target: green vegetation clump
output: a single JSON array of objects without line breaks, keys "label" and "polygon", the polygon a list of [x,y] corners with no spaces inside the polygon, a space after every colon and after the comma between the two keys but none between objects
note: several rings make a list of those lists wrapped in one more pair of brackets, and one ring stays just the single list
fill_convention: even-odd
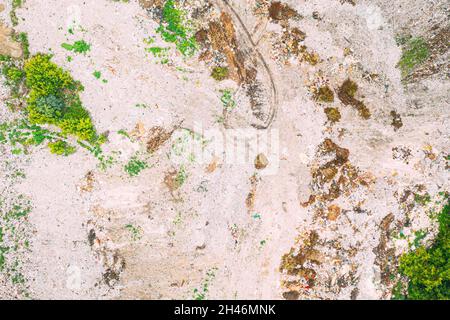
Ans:
[{"label": "green vegetation clump", "polygon": [[101,72],[99,71],[95,71],[94,70],[93,75],[96,79],[100,79],[101,77]]},{"label": "green vegetation clump", "polygon": [[211,77],[216,80],[219,81],[225,80],[229,75],[229,69],[226,67],[214,67],[211,74]]},{"label": "green vegetation clump", "polygon": [[24,71],[13,63],[12,62],[4,65],[1,71],[6,80],[6,85],[12,86],[13,87],[17,87],[21,83],[25,76],[25,75]]},{"label": "green vegetation clump", "polygon": [[24,69],[26,77],[26,85],[29,90],[29,95],[27,101],[27,108],[29,121],[33,124],[52,124],[59,127],[64,135],[73,135],[79,139],[93,143],[97,141],[98,137],[89,114],[83,107],[79,97],[79,93],[83,88],[80,83],[74,80],[69,73],[65,71],[52,62],[50,55],[39,54],[29,59],[25,64]]},{"label": "green vegetation clump", "polygon": [[419,37],[415,38],[411,38],[406,41],[403,51],[402,56],[398,64],[402,72],[403,76],[407,75],[412,71],[419,65],[426,61],[430,55],[429,48],[427,42],[422,38]]},{"label": "green vegetation clump", "polygon": [[81,53],[85,54],[86,52],[90,51],[91,45],[84,41],[84,40],[80,40],[73,43],[74,44],[63,43],[61,46],[65,49],[69,51],[72,51],[76,53]]},{"label": "green vegetation clump", "polygon": [[23,2],[23,0],[12,0],[12,9],[10,12],[10,18],[13,25],[13,26],[17,26],[18,24],[18,18],[16,14],[16,9],[20,8],[22,6]]},{"label": "green vegetation clump", "polygon": [[227,89],[226,90],[222,90],[222,94],[221,99],[222,104],[225,110],[229,111],[235,108],[236,104],[236,103],[233,98],[233,94],[231,90]]},{"label": "green vegetation clump", "polygon": [[65,141],[62,140],[58,140],[54,142],[50,142],[48,145],[49,148],[51,153],[58,155],[68,156],[76,152],[76,147],[72,146]]},{"label": "green vegetation clump", "polygon": [[439,299],[446,300],[450,299],[450,201],[447,194],[446,199],[447,202],[442,211],[438,216],[439,230],[437,237],[431,247],[427,248],[422,246],[411,252],[404,255],[400,258],[399,272],[408,278],[407,294],[403,296],[399,295],[399,288],[395,288],[394,294],[399,298],[418,300],[434,300]]},{"label": "green vegetation clump", "polygon": [[156,30],[166,42],[174,43],[179,51],[185,56],[192,56],[196,51],[198,46],[192,26],[192,23],[187,19],[185,10],[177,8],[174,0],[167,0],[164,5],[162,11],[162,17],[160,26]]}]

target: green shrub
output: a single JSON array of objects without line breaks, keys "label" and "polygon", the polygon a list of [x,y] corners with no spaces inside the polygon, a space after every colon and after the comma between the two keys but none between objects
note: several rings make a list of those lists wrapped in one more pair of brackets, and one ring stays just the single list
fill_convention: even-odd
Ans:
[{"label": "green shrub", "polygon": [[421,247],[412,252],[403,255],[400,259],[399,271],[402,275],[407,276],[409,280],[406,298],[415,300],[450,299],[450,202],[447,195],[447,203],[438,217],[439,225],[439,232],[433,245],[429,248]]},{"label": "green shrub", "polygon": [[49,148],[51,153],[59,155],[68,156],[76,152],[76,147],[72,146],[66,142],[61,140],[59,140],[55,142],[50,142],[48,145]]},{"label": "green shrub", "polygon": [[89,114],[83,107],[78,93],[83,89],[80,83],[74,80],[69,73],[65,71],[52,62],[49,55],[38,54],[30,59],[25,63],[26,85],[30,91],[27,103],[28,116],[31,123],[44,124],[53,124],[57,126],[61,129],[63,134],[68,134],[73,135],[82,140],[90,141],[91,143],[96,141],[97,135],[93,124]]}]

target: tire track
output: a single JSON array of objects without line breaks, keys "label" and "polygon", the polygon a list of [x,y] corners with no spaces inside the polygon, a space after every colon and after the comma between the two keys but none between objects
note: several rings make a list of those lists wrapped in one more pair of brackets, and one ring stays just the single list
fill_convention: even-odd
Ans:
[{"label": "tire track", "polygon": [[[279,101],[278,100],[278,91],[275,83],[273,74],[264,57],[258,49],[257,46],[253,40],[250,33],[242,19],[228,0],[210,0],[214,5],[229,14],[236,21],[235,26],[239,27],[247,40],[241,39],[242,42],[253,51],[258,62],[262,65],[262,69],[265,74],[268,83],[264,83],[271,91],[270,103],[269,110],[267,110],[267,120],[259,124],[255,123],[251,125],[259,130],[264,130],[270,128],[273,123],[277,113]],[[258,63],[255,67],[259,71],[261,68]]]}]

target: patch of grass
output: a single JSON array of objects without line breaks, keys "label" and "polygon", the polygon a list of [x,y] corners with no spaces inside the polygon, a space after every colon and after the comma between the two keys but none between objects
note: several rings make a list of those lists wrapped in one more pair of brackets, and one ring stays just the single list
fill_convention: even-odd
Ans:
[{"label": "patch of grass", "polygon": [[429,47],[427,43],[424,39],[420,37],[412,38],[404,41],[404,46],[401,58],[398,65],[402,72],[402,75],[405,76],[412,72],[415,68],[427,60],[430,55]]},{"label": "patch of grass", "polygon": [[162,9],[162,17],[160,26],[156,30],[161,36],[163,40],[170,43],[174,43],[183,56],[191,56],[195,54],[198,46],[195,37],[194,31],[192,27],[192,22],[188,20],[185,11],[177,7],[174,0],[166,0],[166,1]]},{"label": "patch of grass", "polygon": [[402,297],[406,299],[421,300],[432,300],[439,299],[446,300],[450,299],[450,200],[448,195],[446,195],[446,204],[438,216],[439,230],[438,234],[432,246],[428,248],[423,246],[418,248],[414,251],[404,255],[400,258],[399,273],[408,278],[408,282],[405,294],[399,294],[400,289],[398,287],[396,292],[394,291],[395,297]]},{"label": "patch of grass", "polygon": [[91,45],[83,40],[78,40],[72,44],[64,43],[60,46],[63,48],[69,51],[72,51],[76,53],[85,54],[91,49]]},{"label": "patch of grass", "polygon": [[124,170],[128,173],[130,177],[134,177],[139,175],[141,171],[149,167],[147,163],[144,161],[138,159],[137,156],[135,156],[130,159],[130,161],[124,166]]},{"label": "patch of grass", "polygon": [[4,123],[0,124],[0,143],[4,144],[7,143],[10,145],[14,154],[27,153],[28,147],[41,145],[45,141],[49,141],[51,142],[59,139],[60,135],[59,134],[43,128],[37,125],[30,124],[24,120],[8,123]]}]

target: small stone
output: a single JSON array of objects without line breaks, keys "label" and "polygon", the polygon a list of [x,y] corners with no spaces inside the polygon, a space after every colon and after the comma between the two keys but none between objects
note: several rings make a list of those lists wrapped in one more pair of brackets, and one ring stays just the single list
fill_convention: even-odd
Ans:
[{"label": "small stone", "polygon": [[267,158],[264,154],[260,153],[262,154],[258,154],[255,160],[255,168],[259,170],[265,169],[268,166],[269,162]]}]

